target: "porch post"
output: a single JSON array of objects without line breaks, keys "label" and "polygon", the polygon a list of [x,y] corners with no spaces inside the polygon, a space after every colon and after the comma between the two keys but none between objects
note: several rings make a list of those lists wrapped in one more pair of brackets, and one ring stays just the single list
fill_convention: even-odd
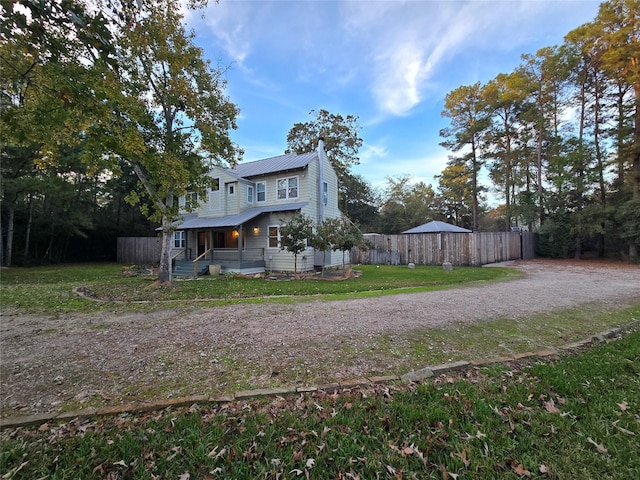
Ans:
[{"label": "porch post", "polygon": [[211,265],[213,262],[213,230],[211,229],[208,230],[209,244],[208,246],[210,250],[209,256]]},{"label": "porch post", "polygon": [[243,226],[241,223],[238,228],[238,251],[239,265],[240,269],[242,269],[243,257],[242,259],[243,237]]}]

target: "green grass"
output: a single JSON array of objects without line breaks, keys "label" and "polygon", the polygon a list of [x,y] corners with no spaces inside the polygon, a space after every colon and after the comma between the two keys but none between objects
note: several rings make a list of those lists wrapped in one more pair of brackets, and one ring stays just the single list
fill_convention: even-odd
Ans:
[{"label": "green grass", "polygon": [[540,362],[517,369],[499,364],[413,385],[397,383],[332,394],[317,393],[217,405],[197,405],[182,409],[168,409],[161,412],[49,424],[38,428],[3,431],[0,438],[0,472],[7,478],[21,479],[108,478],[189,478],[340,479],[408,478],[435,479],[553,478],[616,479],[640,478],[640,349],[640,333],[631,333],[621,340],[594,348],[575,356]]},{"label": "green grass", "polygon": [[[113,308],[117,301],[118,308],[127,310],[158,308],[161,302],[196,302],[200,305],[241,302],[290,301],[292,297],[299,301],[306,297],[329,296],[333,299],[348,298],[359,295],[365,296],[430,290],[450,287],[473,282],[504,280],[519,275],[514,270],[501,268],[485,268],[459,267],[451,271],[443,271],[441,267],[429,266],[417,266],[414,270],[401,266],[381,266],[369,265],[356,267],[364,273],[358,278],[336,281],[313,279],[283,281],[227,276],[208,276],[195,280],[174,282],[174,286],[154,288],[150,285],[155,278],[150,276],[122,277],[121,266],[112,264],[96,264],[2,269],[0,276],[0,304],[5,314],[20,313],[56,313],[87,312]],[[85,299],[72,291],[79,286],[92,297],[106,302],[100,303]]]}]

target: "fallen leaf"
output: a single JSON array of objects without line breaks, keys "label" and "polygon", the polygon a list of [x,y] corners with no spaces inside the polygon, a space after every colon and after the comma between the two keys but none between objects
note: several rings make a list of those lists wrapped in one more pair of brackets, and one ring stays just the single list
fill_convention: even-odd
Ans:
[{"label": "fallen leaf", "polygon": [[542,474],[546,474],[548,473],[548,469],[547,469],[546,465],[542,464],[539,467],[539,472]]},{"label": "fallen leaf", "polygon": [[168,456],[167,455],[166,461],[168,462],[174,459],[182,450],[182,448],[178,446],[174,447],[171,450],[173,453]]},{"label": "fallen leaf", "polygon": [[26,462],[21,463],[21,465],[11,470],[2,476],[2,479],[9,479],[13,478],[16,473],[17,473],[25,466],[30,462],[28,461],[24,461]]},{"label": "fallen leaf", "polygon": [[619,421],[620,420],[615,420],[617,421],[613,422],[613,426],[623,433],[633,436],[635,436],[635,433],[617,425],[617,424]]},{"label": "fallen leaf", "polygon": [[315,460],[310,458],[306,462],[305,468],[307,469],[311,469],[314,466]]},{"label": "fallen leaf", "polygon": [[450,477],[455,480],[457,480],[459,476],[459,475],[454,473],[448,472],[447,472]]},{"label": "fallen leaf", "polygon": [[606,448],[605,448],[603,444],[599,444],[589,437],[588,436],[587,441],[590,443],[595,446],[598,452],[599,453],[604,454],[608,454],[608,452]]},{"label": "fallen leaf", "polygon": [[405,456],[409,456],[415,453],[413,448],[409,446],[406,446],[402,451],[402,455]]},{"label": "fallen leaf", "polygon": [[628,407],[628,405],[626,401],[622,401],[624,402],[618,403],[619,408],[623,411],[626,411]]},{"label": "fallen leaf", "polygon": [[545,408],[549,413],[556,414],[560,413],[560,410],[556,407],[554,402],[553,399],[548,400],[550,401],[544,402],[544,406]]},{"label": "fallen leaf", "polygon": [[531,472],[525,469],[523,465],[523,464],[513,461],[512,463],[512,467],[514,471],[517,475],[522,476],[531,477]]},{"label": "fallen leaf", "polygon": [[184,473],[180,475],[179,480],[189,480],[191,477],[189,472],[184,472]]},{"label": "fallen leaf", "polygon": [[303,471],[298,469],[294,469],[289,472],[290,473],[295,473],[297,477],[298,476],[304,473],[303,472]]},{"label": "fallen leaf", "polygon": [[470,464],[470,462],[467,458],[466,450],[464,450],[460,453],[456,453],[456,457],[457,455],[463,462],[464,466],[468,468]]},{"label": "fallen leaf", "polygon": [[128,466],[122,459],[121,461],[115,462],[112,464],[115,466],[121,466],[126,467]]},{"label": "fallen leaf", "polygon": [[488,435],[484,434],[478,430],[476,434],[476,438],[480,439],[482,438],[486,438],[487,436]]}]

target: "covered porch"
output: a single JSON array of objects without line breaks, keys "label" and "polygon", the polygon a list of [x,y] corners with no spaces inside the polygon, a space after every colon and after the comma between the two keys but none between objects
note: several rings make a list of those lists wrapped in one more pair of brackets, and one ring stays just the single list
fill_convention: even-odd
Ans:
[{"label": "covered porch", "polygon": [[264,272],[275,267],[276,259],[281,253],[278,246],[270,245],[269,232],[274,222],[281,223],[272,216],[277,212],[298,211],[306,203],[296,203],[279,206],[268,206],[249,209],[239,214],[216,217],[200,217],[195,214],[184,215],[183,221],[176,225],[175,239],[173,253],[174,274],[193,276],[208,273],[238,273],[251,275]]},{"label": "covered porch", "polygon": [[208,274],[239,273],[248,275],[264,272],[266,263],[264,257],[264,249],[257,248],[240,250],[229,248],[222,248],[218,249],[210,249],[204,252],[207,254],[201,257],[187,258],[183,255],[178,255],[173,262],[173,271],[174,275],[193,276]]}]

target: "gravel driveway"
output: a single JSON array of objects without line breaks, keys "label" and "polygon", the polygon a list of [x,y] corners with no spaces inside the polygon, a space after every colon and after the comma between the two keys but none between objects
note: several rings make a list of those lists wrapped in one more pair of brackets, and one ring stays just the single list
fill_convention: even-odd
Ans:
[{"label": "gravel driveway", "polygon": [[376,298],[335,301],[316,301],[291,304],[253,304],[148,313],[105,313],[46,318],[31,316],[1,317],[1,416],[15,415],[134,401],[156,395],[213,394],[245,387],[247,382],[257,387],[313,379],[315,369],[321,367],[324,382],[378,372],[386,365],[374,364],[331,365],[332,351],[361,350],[382,335],[396,335],[421,329],[479,322],[499,318],[513,318],[588,304],[617,308],[640,303],[640,266],[599,262],[531,260],[499,264],[522,270],[525,274],[522,278],[500,283],[473,285],[451,290],[383,296]]}]

